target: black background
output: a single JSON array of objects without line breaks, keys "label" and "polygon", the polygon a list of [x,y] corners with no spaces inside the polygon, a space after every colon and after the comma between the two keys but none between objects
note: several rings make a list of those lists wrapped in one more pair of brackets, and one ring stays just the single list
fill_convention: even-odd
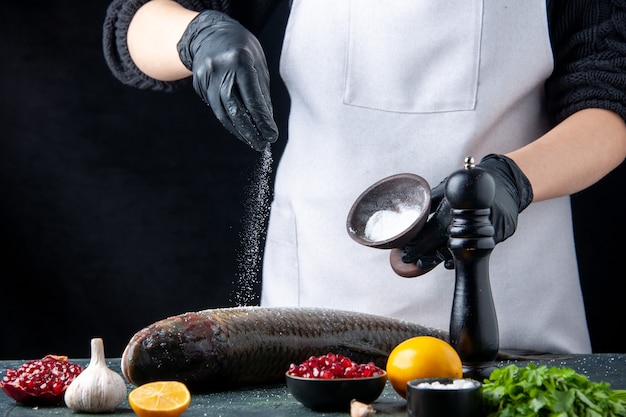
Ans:
[{"label": "black background", "polygon": [[[107,356],[119,356],[131,335],[144,326],[166,316],[192,310],[233,305],[242,219],[245,214],[246,190],[260,156],[226,133],[190,87],[171,94],[142,91],[122,85],[112,77],[102,57],[101,28],[108,0],[72,1],[35,1],[13,0],[0,4],[0,252],[0,359],[30,359],[53,353],[77,357],[88,357],[90,338],[104,337]],[[623,187],[626,171],[623,165],[598,184],[573,197],[578,254],[594,350],[598,352],[626,352],[626,345],[618,332],[623,325],[624,274],[620,257],[624,256]],[[277,74],[278,57],[287,10],[283,4],[261,36],[273,74],[273,93],[281,137],[274,149],[275,166],[286,140],[287,96]]]}]

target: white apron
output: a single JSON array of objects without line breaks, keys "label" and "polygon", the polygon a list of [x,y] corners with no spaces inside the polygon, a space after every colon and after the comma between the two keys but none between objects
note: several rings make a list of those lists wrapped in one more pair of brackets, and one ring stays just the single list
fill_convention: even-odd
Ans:
[{"label": "white apron", "polygon": [[[291,96],[289,139],[278,168],[265,253],[261,304],[267,306],[318,306],[386,315],[444,329],[449,327],[455,273],[440,266],[422,277],[407,279],[396,276],[389,266],[389,251],[360,246],[347,235],[345,224],[350,205],[365,188],[383,177],[402,172],[418,173],[434,186],[453,171],[462,168],[465,156],[472,155],[478,160],[488,153],[505,153],[522,146],[541,135],[548,128],[542,105],[544,80],[550,75],[553,63],[547,28],[545,0],[392,0],[294,0],[281,57],[281,73]],[[499,324],[501,348],[530,349],[545,352],[590,352],[590,348],[576,263],[568,197],[534,204],[520,215],[517,234],[495,247],[490,259],[491,282]]]}]

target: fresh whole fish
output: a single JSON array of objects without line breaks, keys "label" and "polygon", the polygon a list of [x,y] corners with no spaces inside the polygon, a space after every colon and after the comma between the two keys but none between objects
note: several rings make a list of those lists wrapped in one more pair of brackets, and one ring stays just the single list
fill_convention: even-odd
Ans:
[{"label": "fresh whole fish", "polygon": [[283,381],[290,364],[302,362],[313,355],[318,356],[331,352],[343,354],[358,363],[373,362],[384,368],[387,356],[398,343],[415,336],[430,335],[447,341],[447,332],[396,319],[347,311],[313,308],[233,307],[190,312],[160,320],[136,333],[128,343],[122,357],[122,371],[127,380],[136,386],[155,380],[177,380],[183,382],[193,391],[211,391]]}]

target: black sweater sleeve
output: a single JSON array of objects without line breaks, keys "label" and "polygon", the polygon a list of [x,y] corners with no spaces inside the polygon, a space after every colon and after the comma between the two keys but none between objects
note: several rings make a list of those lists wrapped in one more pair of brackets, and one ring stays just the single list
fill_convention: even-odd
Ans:
[{"label": "black sweater sleeve", "polygon": [[558,123],[577,111],[587,108],[601,108],[613,111],[626,120],[626,0],[552,0],[549,9],[550,32],[555,64],[553,73],[546,83],[548,109],[554,122]]},{"label": "black sweater sleeve", "polygon": [[[171,91],[182,85],[187,83],[187,79],[171,82],[159,81],[145,74],[139,70],[131,59],[127,44],[127,32],[131,21],[137,10],[150,0],[113,0],[107,9],[103,26],[103,48],[105,60],[113,75],[124,84],[143,89],[149,89],[159,91]],[[190,10],[200,11],[208,9],[218,10],[228,14],[236,19],[254,33],[258,33],[281,0],[261,0],[253,2],[249,0],[175,0]]]}]

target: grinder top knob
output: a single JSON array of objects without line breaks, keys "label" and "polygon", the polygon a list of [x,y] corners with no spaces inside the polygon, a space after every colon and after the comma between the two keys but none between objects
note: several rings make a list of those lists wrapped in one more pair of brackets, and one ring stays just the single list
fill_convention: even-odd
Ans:
[{"label": "grinder top knob", "polygon": [[473,157],[467,157],[465,160],[465,169],[457,171],[450,175],[446,183],[445,194],[448,201],[452,209],[481,209],[490,207],[495,197],[495,182],[493,177],[479,167],[475,166]]}]

